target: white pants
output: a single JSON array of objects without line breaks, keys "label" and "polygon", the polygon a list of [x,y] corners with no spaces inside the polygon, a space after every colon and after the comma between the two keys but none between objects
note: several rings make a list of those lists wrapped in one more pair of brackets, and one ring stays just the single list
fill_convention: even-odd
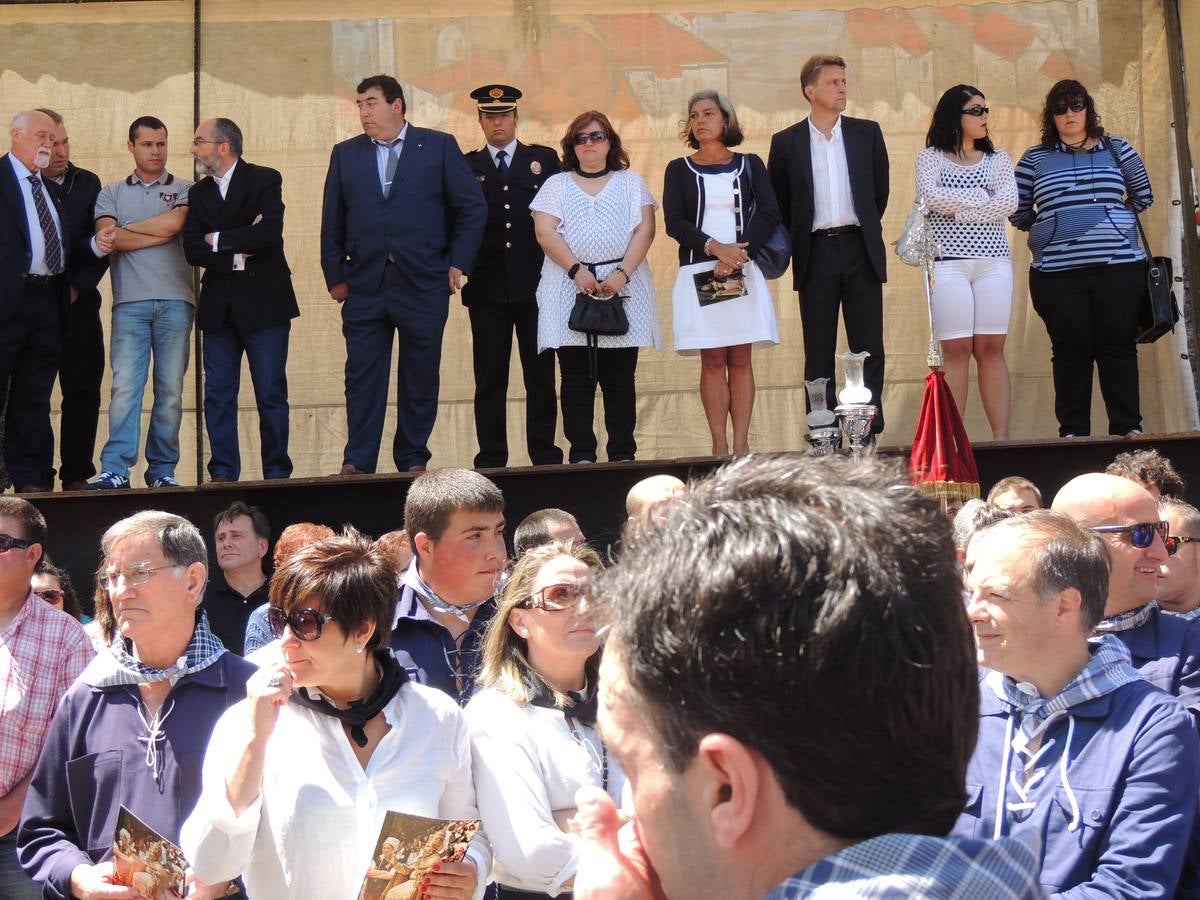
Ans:
[{"label": "white pants", "polygon": [[934,330],[938,341],[967,338],[977,334],[1007,334],[1012,304],[1012,262],[1008,257],[935,261],[932,300]]}]

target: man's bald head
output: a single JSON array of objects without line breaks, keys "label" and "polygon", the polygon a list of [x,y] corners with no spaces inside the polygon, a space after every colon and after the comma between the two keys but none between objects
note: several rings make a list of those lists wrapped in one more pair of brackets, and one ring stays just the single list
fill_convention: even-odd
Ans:
[{"label": "man's bald head", "polygon": [[40,110],[26,110],[13,116],[10,126],[11,153],[32,172],[49,164],[53,147],[55,131],[55,124],[52,118]]},{"label": "man's bald head", "polygon": [[654,475],[637,482],[628,492],[626,500],[626,512],[629,519],[645,519],[655,504],[672,499],[686,492],[686,484],[676,477],[669,475]]},{"label": "man's bald head", "polygon": [[1051,508],[1055,511],[1064,513],[1080,524],[1087,525],[1119,524],[1131,506],[1141,506],[1156,510],[1157,506],[1153,497],[1145,488],[1129,479],[1104,473],[1088,473],[1074,478],[1062,487],[1056,495]]}]

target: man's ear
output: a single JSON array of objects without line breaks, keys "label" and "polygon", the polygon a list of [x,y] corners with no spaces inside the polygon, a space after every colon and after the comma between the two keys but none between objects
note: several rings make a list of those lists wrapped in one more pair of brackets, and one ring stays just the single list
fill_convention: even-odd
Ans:
[{"label": "man's ear", "polygon": [[759,760],[748,747],[729,735],[714,733],[705,735],[699,742],[696,758],[693,764],[697,768],[693,776],[702,779],[701,789],[707,806],[714,839],[719,848],[732,849],[752,827],[760,803],[763,789]]},{"label": "man's ear", "polygon": [[427,558],[431,555],[434,545],[434,541],[424,532],[419,532],[412,540],[412,544],[414,549],[421,558]]},{"label": "man's ear", "polygon": [[261,561],[267,554],[269,547],[269,541],[264,538],[259,538],[257,539],[259,554],[258,552],[259,558]]},{"label": "man's ear", "polygon": [[1074,619],[1078,617],[1081,611],[1082,603],[1082,597],[1080,591],[1072,586],[1062,590],[1049,601],[1056,605],[1056,617],[1061,620],[1068,616]]},{"label": "man's ear", "polygon": [[202,562],[194,562],[185,569],[185,585],[191,602],[193,606],[199,605],[207,579],[207,568]]}]

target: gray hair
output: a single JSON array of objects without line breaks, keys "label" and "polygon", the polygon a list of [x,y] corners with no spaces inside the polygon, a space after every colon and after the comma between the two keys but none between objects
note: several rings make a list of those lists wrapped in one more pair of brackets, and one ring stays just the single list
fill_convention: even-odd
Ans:
[{"label": "gray hair", "polygon": [[744,135],[731,102],[724,93],[714,89],[702,89],[692,94],[688,101],[686,109],[688,116],[683,122],[680,137],[694,149],[698,149],[699,144],[691,134],[690,125],[690,114],[695,104],[705,100],[711,100],[717,105],[726,119],[726,123],[721,142],[727,147],[737,146],[743,141]]},{"label": "gray hair", "polygon": [[236,157],[241,158],[243,151],[243,135],[238,125],[229,118],[218,117],[213,120],[213,132],[217,141],[229,143],[231,152]]},{"label": "gray hair", "polygon": [[151,536],[158,542],[167,561],[174,565],[186,567],[198,562],[207,565],[208,553],[204,540],[198,528],[185,518],[164,511],[146,510],[123,519],[110,526],[101,539],[101,553],[106,560],[118,543],[129,538]]},{"label": "gray hair", "polygon": [[60,126],[64,124],[63,116],[55,110],[48,108],[37,108],[36,111],[45,114],[53,121],[56,126]]},{"label": "gray hair", "polygon": [[1012,517],[1013,513],[995,507],[981,499],[970,499],[964,504],[955,515],[953,521],[953,536],[956,549],[964,552],[975,533],[982,529],[1008,518]]},{"label": "gray hair", "polygon": [[1200,529],[1200,510],[1191,504],[1175,497],[1166,496],[1159,501],[1160,516],[1169,512],[1174,513],[1185,523],[1184,527],[1191,529]]}]

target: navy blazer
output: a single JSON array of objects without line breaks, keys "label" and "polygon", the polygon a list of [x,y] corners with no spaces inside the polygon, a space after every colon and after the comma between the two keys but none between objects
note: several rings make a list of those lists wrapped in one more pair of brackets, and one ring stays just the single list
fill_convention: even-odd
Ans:
[{"label": "navy blazer", "polygon": [[[842,115],[841,124],[854,207],[861,227],[869,258],[880,282],[886,284],[886,255],[882,234],[881,219],[886,209],[889,193],[889,162],[881,129],[876,121]],[[783,223],[790,229],[793,243],[793,289],[800,291],[807,270],[814,213],[813,184],[809,123],[808,118],[773,135],[768,162],[768,171],[778,202]]]},{"label": "navy blazer", "polygon": [[[25,275],[29,272],[32,259],[32,247],[22,190],[14,174],[9,152],[0,156],[0,324],[13,314],[23,295]],[[64,261],[70,272],[71,252],[78,252],[83,246],[82,233],[76,234],[57,185],[44,179],[45,192],[56,209],[61,227]],[[60,312],[65,313],[69,295],[69,283],[66,277],[60,280]]]},{"label": "navy blazer", "polygon": [[382,194],[374,143],[365,133],[334,145],[325,184],[321,231],[321,261],[327,289],[346,282],[352,294],[376,294],[382,283],[386,264],[390,257],[418,291],[432,291],[447,286],[447,272],[451,266],[469,272],[483,236],[487,213],[483,194],[452,135],[409,124],[389,194]]},{"label": "navy blazer", "polygon": [[[219,330],[229,320],[244,334],[284,323],[300,315],[285,254],[284,256],[282,181],[279,171],[239,160],[233,171],[226,198],[222,199],[218,185],[211,176],[201,180],[189,190],[189,212],[182,232],[183,246],[189,264],[205,268],[196,316],[197,325],[202,331]],[[234,253],[250,253],[243,271],[233,270]],[[215,253],[203,235],[219,231],[219,246]]]}]

